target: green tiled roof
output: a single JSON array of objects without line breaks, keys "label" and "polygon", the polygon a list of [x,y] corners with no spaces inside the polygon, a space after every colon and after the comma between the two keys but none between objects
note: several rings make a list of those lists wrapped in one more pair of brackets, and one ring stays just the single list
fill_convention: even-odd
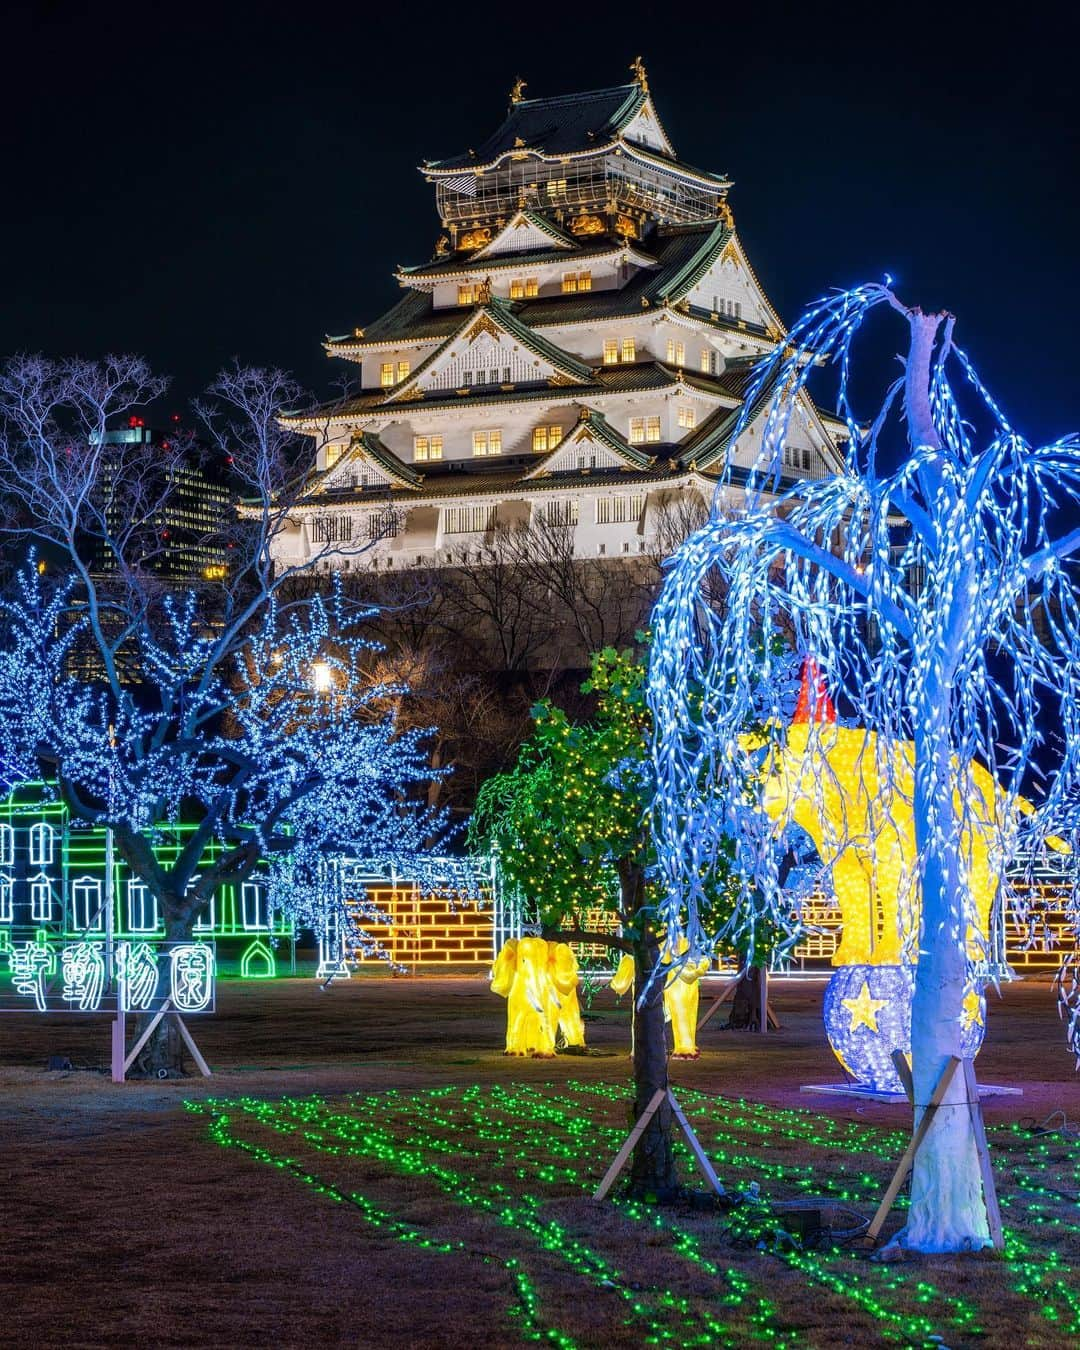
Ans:
[{"label": "green tiled roof", "polygon": [[[401,269],[397,275],[412,278],[435,278],[447,275],[470,274],[491,270],[519,267],[537,263],[552,262],[568,266],[590,259],[623,252],[628,245],[614,237],[591,247],[576,245],[573,249],[549,248],[494,255],[490,258],[472,255]],[[649,255],[629,245],[632,251],[648,262],[653,261]]]},{"label": "green tiled roof", "polygon": [[502,125],[473,151],[426,163],[423,168],[438,172],[486,164],[505,152],[522,147],[553,155],[597,148],[608,142],[638,114],[647,97],[637,83],[548,98],[524,99],[511,106]]},{"label": "green tiled roof", "polygon": [[655,467],[651,457],[629,442],[609,424],[604,414],[587,408],[576,426],[568,431],[561,442],[529,468],[526,477],[530,479],[536,477],[543,465],[564,451],[571,442],[576,440],[581,429],[587,428],[592,440],[607,447],[626,465],[635,469],[644,469]]},{"label": "green tiled roof", "polygon": [[[725,227],[708,224],[660,228],[645,241],[650,255],[656,259],[657,268],[637,271],[620,290],[602,290],[575,295],[538,298],[513,304],[513,313],[531,328],[635,314],[666,299],[673,303],[681,299],[723,249],[732,232]],[[396,341],[420,341],[447,337],[459,328],[461,309],[434,310],[429,292],[410,291],[396,306],[367,326],[361,339],[346,336],[329,340],[329,349]],[[741,326],[734,319],[719,326],[736,330]],[[762,331],[753,325],[747,325],[749,331]]]}]

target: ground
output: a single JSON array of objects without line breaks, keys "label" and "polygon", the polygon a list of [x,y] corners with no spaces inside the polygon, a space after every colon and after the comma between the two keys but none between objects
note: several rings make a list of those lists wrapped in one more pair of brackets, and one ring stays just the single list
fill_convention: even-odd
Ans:
[{"label": "ground", "polygon": [[[0,1020],[0,1129],[4,1223],[0,1233],[0,1287],[6,1307],[2,1344],[36,1346],[517,1346],[538,1338],[562,1346],[676,1345],[1047,1347],[1074,1345],[1080,1330],[1079,1140],[1029,1129],[1060,1109],[1075,1130],[1080,1094],[1047,982],[1012,985],[994,1002],[978,1073],[983,1081],[1023,1086],[1025,1096],[992,1098],[985,1107],[1009,1240],[1004,1256],[876,1266],[854,1251],[801,1251],[756,1228],[748,1234],[734,1217],[589,1199],[627,1127],[629,1014],[605,991],[592,1006],[589,1056],[521,1062],[502,1057],[502,1004],[478,976],[454,978],[357,978],[323,991],[311,980],[220,984],[217,1015],[196,1021],[196,1034],[216,1074],[211,1080],[115,1085],[105,1076],[109,1020],[8,1015]],[[772,991],[784,1029],[768,1036],[721,1032],[717,1017],[703,1035],[701,1060],[671,1066],[680,1099],[726,1185],[777,1198],[823,1195],[868,1217],[903,1146],[908,1113],[896,1106],[802,1093],[799,1086],[840,1077],[820,1028],[821,986],[781,982]],[[70,1057],[74,1071],[45,1072],[49,1055]]]}]

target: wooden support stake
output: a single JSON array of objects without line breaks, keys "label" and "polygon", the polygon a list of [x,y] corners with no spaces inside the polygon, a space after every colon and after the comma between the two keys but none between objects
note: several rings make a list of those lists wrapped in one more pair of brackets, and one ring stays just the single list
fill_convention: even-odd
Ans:
[{"label": "wooden support stake", "polygon": [[1001,1251],[1004,1246],[1003,1229],[983,1120],[977,1082],[975,1078],[973,1061],[964,1059],[963,1068],[969,1106],[983,1186],[984,1202],[987,1210],[989,1231],[994,1248]]},{"label": "wooden support stake", "polygon": [[696,1029],[699,1033],[707,1023],[723,1004],[733,997],[738,983],[738,979],[732,979],[699,1020]]},{"label": "wooden support stake", "polygon": [[181,1036],[193,1057],[202,1075],[206,1077],[213,1076],[208,1065],[180,1014],[167,1002],[154,1016],[127,1056],[120,1061],[121,1065],[118,1076],[117,1039],[119,1035],[120,1056],[123,1054],[123,1013],[119,1014],[113,1026],[113,1081],[125,1081],[127,1073],[162,1020],[167,1016],[174,1018]]},{"label": "wooden support stake", "polygon": [[666,1096],[666,1089],[657,1089],[646,1108],[634,1126],[609,1168],[593,1196],[594,1200],[600,1200],[604,1198],[628,1160],[634,1147]]},{"label": "wooden support stake", "polygon": [[594,1194],[593,1199],[599,1201],[606,1196],[628,1160],[637,1142],[666,1097],[676,1120],[684,1135],[691,1151],[712,1189],[719,1195],[724,1195],[725,1191],[699,1141],[672,1092],[670,1088],[657,1090],[620,1149]]},{"label": "wooden support stake", "polygon": [[111,1025],[111,1077],[113,1082],[124,1082],[126,1077],[125,1060],[126,1028],[126,1020],[125,1015],[119,1008]]},{"label": "wooden support stake", "polygon": [[896,1049],[891,1053],[891,1058],[901,1083],[909,1104],[914,1106],[914,1090],[911,1069],[907,1057],[901,1049]]},{"label": "wooden support stake", "polygon": [[956,1056],[950,1056],[940,1076],[929,1103],[903,1155],[878,1209],[866,1233],[867,1238],[875,1241],[913,1164],[914,1158],[931,1125],[947,1089],[961,1062]]}]

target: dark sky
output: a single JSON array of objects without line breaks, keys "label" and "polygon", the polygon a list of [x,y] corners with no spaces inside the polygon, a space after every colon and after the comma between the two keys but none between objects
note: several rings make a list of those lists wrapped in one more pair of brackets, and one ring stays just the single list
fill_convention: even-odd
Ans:
[{"label": "dark sky", "polygon": [[1016,424],[1040,439],[1080,427],[1077,352],[1080,139],[1073,36],[1064,5],[1021,5],[999,20],[990,6],[862,4],[848,12],[843,6],[535,2],[523,5],[297,4],[11,4],[4,10],[0,116],[3,156],[1,352],[138,350],[176,378],[176,401],[202,387],[229,357],[285,366],[323,395],[334,377],[320,340],[370,320],[397,297],[392,266],[429,257],[437,231],[432,192],[414,166],[478,143],[501,120],[515,75],[528,79],[530,96],[624,83],[632,56],[644,55],[659,114],[685,160],[732,175],[735,219],[760,277],[785,318],[827,287],[893,274],[904,299],[957,312],[959,334]]}]

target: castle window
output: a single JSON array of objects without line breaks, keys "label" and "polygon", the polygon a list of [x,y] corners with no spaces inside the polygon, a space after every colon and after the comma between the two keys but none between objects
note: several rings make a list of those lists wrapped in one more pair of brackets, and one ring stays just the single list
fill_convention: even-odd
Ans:
[{"label": "castle window", "polygon": [[39,822],[31,827],[29,831],[29,860],[32,865],[47,865],[52,864],[54,858],[55,840],[55,831],[47,824]]},{"label": "castle window", "polygon": [[407,361],[398,361],[396,369],[396,379],[398,383],[403,382],[408,376],[410,372],[410,363]]},{"label": "castle window", "polygon": [[660,417],[637,418],[631,418],[629,440],[631,444],[656,443],[660,442]]},{"label": "castle window", "polygon": [[644,509],[644,494],[601,497],[596,500],[596,523],[600,525],[629,523],[638,521]]},{"label": "castle window", "polygon": [[501,428],[482,431],[474,431],[472,439],[474,456],[482,457],[501,455],[502,449]]},{"label": "castle window", "polygon": [[544,505],[544,519],[548,525],[560,527],[576,526],[579,518],[579,503],[575,499],[549,501]]},{"label": "castle window", "polygon": [[385,510],[377,512],[373,512],[368,516],[366,529],[367,537],[370,541],[396,537],[401,522],[399,514],[392,506]]},{"label": "castle window", "polygon": [[636,346],[635,339],[631,337],[622,339],[621,352],[621,358],[623,362],[634,362],[636,359]]},{"label": "castle window", "polygon": [[509,292],[511,300],[519,300],[524,298],[524,282],[521,278],[510,281],[510,288]]},{"label": "castle window", "polygon": [[578,276],[575,271],[570,273],[564,273],[562,279],[562,293],[567,294],[577,293],[578,288]]},{"label": "castle window", "polygon": [[605,340],[603,344],[603,364],[608,365],[613,365],[618,363],[619,357],[619,343],[615,340]]},{"label": "castle window", "polygon": [[324,515],[315,517],[312,522],[312,542],[316,544],[324,544],[346,542],[352,538],[352,517],[345,515]]},{"label": "castle window", "polygon": [[342,444],[331,444],[326,447],[326,469],[329,470],[340,460],[345,452],[345,446]]},{"label": "castle window", "polygon": [[555,449],[563,438],[563,429],[558,425],[541,425],[533,429],[532,438],[532,450],[541,452]]},{"label": "castle window", "polygon": [[546,192],[549,199],[553,200],[561,195],[565,196],[567,189],[567,180],[563,178],[550,180],[546,184]]},{"label": "castle window", "polygon": [[685,347],[684,342],[668,339],[666,346],[667,362],[681,366],[685,364]]},{"label": "castle window", "polygon": [[538,281],[534,278],[527,278],[525,284],[525,294],[526,298],[535,298],[538,294]]},{"label": "castle window", "polygon": [[458,304],[464,306],[470,306],[478,303],[480,288],[477,284],[473,283],[458,285]]},{"label": "castle window", "polygon": [[395,382],[394,373],[394,362],[385,362],[380,364],[380,385],[384,388],[392,388]]},{"label": "castle window", "polygon": [[695,409],[691,406],[679,406],[677,414],[677,420],[679,428],[692,429],[696,426],[696,414]]},{"label": "castle window", "polygon": [[445,534],[482,533],[494,528],[496,507],[492,505],[472,505],[446,508],[443,514],[443,529]]},{"label": "castle window", "polygon": [[442,434],[438,435],[414,437],[414,460],[418,462],[425,462],[443,459],[443,439]]}]

